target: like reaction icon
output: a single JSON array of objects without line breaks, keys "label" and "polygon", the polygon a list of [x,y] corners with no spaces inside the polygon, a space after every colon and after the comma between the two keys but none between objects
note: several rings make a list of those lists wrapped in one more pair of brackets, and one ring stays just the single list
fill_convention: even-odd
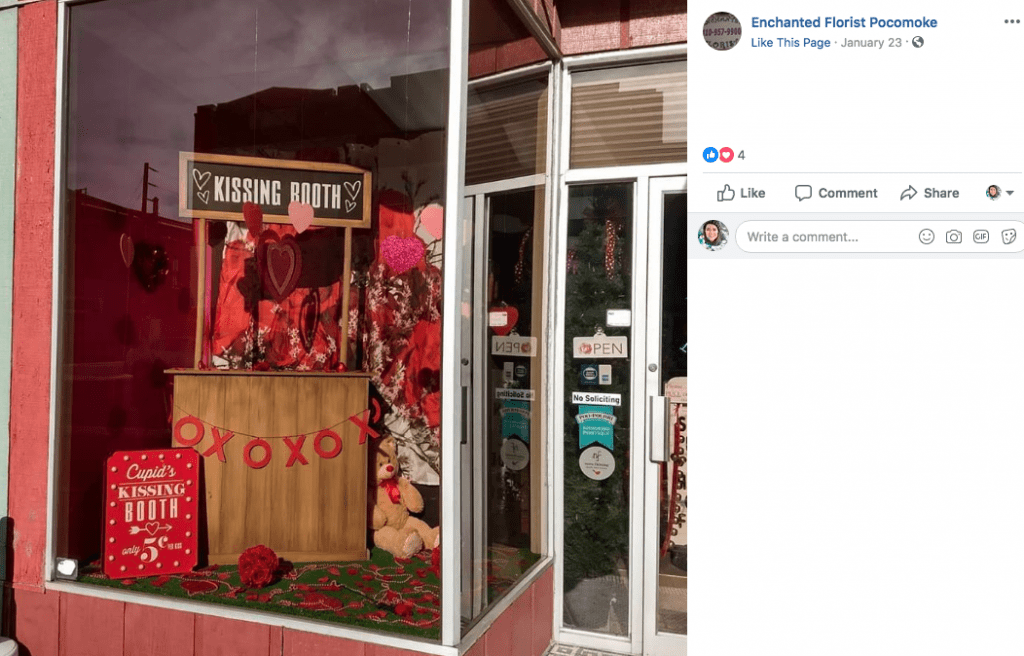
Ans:
[{"label": "like reaction icon", "polygon": [[731,201],[735,198],[735,191],[731,189],[727,183],[723,189],[717,192],[717,198],[718,202]]},{"label": "like reaction icon", "polygon": [[716,149],[712,147],[707,147],[703,153],[703,157],[707,163],[713,163],[717,161],[719,157],[719,153]]}]

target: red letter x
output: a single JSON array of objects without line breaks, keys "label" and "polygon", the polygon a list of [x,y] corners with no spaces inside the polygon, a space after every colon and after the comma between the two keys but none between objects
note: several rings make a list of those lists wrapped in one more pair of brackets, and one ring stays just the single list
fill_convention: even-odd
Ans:
[{"label": "red letter x", "polygon": [[379,433],[370,427],[367,422],[369,419],[371,412],[368,408],[361,413],[362,417],[360,420],[359,415],[353,415],[349,417],[349,421],[351,421],[360,428],[359,444],[365,444],[367,434],[370,434],[375,439],[379,437]]},{"label": "red letter x", "polygon": [[301,451],[306,435],[299,435],[297,443],[293,443],[291,439],[287,437],[284,438],[284,442],[291,450],[286,467],[292,467],[296,461],[303,465],[309,464],[307,460],[302,454]]},{"label": "red letter x", "polygon": [[210,457],[215,451],[220,462],[226,462],[225,455],[223,449],[224,446],[233,435],[233,432],[227,431],[222,435],[217,427],[213,427],[212,430],[214,444],[202,454],[205,457]]}]

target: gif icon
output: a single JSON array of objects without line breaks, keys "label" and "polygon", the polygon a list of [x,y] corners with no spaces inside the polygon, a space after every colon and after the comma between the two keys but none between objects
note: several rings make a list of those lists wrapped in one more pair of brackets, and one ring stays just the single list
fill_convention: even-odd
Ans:
[{"label": "gif icon", "polygon": [[975,243],[982,244],[988,243],[989,239],[989,231],[982,229],[978,229],[973,232],[973,239]]}]

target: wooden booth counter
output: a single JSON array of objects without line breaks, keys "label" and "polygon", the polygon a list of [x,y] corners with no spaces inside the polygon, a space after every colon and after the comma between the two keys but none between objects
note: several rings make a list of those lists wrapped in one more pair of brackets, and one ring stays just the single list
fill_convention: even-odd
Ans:
[{"label": "wooden booth counter", "polygon": [[[361,418],[368,407],[369,379],[365,373],[269,372],[202,370],[169,370],[174,379],[173,446],[181,447],[202,432],[202,440],[192,446],[202,455],[209,564],[235,564],[241,551],[261,543],[273,549],[279,556],[294,562],[367,559],[367,456],[369,441],[360,445],[360,426],[349,418]],[[222,442],[227,430],[233,433],[223,445],[223,462],[217,452],[214,427]],[[328,434],[318,437],[326,428],[341,438],[341,451],[332,456],[338,442]],[[269,455],[256,437],[271,447]],[[257,468],[268,455],[269,462]]]}]

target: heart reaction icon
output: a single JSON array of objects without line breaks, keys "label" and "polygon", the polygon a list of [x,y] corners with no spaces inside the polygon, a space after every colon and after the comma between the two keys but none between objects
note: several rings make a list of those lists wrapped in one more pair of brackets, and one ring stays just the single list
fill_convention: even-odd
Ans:
[{"label": "heart reaction icon", "polygon": [[729,147],[725,147],[719,150],[720,160],[724,163],[728,163],[733,160],[734,155],[734,151]]}]

